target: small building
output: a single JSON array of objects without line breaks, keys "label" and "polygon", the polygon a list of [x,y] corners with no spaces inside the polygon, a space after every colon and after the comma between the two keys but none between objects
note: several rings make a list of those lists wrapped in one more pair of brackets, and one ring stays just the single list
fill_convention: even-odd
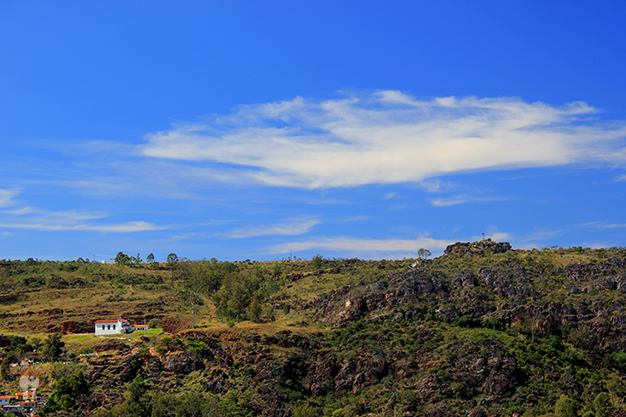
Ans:
[{"label": "small building", "polygon": [[22,413],[22,409],[21,405],[14,404],[12,405],[6,405],[2,406],[2,411],[7,414],[15,414],[19,415]]},{"label": "small building", "polygon": [[[124,324],[125,320],[119,317],[114,320],[97,320],[95,323],[95,335],[109,335],[120,334],[124,333]],[[127,320],[126,322],[127,326],[128,324]]]},{"label": "small building", "polygon": [[5,406],[3,405],[8,405],[10,402],[11,396],[9,395],[3,395],[1,396],[0,397],[0,407]]},{"label": "small building", "polygon": [[37,399],[36,390],[34,389],[29,389],[29,390],[22,392],[20,392],[16,393],[15,398],[16,400],[29,401],[36,401]]},{"label": "small building", "polygon": [[105,335],[114,335],[127,333],[131,333],[138,329],[141,330],[146,330],[150,327],[147,324],[135,325],[130,324],[129,321],[124,319],[120,316],[115,320],[96,320],[95,325],[94,332],[96,336]]}]

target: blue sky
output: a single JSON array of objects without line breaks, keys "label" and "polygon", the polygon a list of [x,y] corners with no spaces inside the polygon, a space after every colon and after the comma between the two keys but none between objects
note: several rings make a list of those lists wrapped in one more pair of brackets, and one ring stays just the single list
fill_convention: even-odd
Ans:
[{"label": "blue sky", "polygon": [[167,1],[9,1],[0,3],[0,259],[109,259],[119,252],[164,260],[170,252],[189,259],[270,260],[294,256],[308,260],[314,255],[370,259],[414,257],[421,247],[439,255],[447,244],[486,237],[508,241],[518,248],[625,246],[626,153],[626,4],[622,1],[396,1]]}]

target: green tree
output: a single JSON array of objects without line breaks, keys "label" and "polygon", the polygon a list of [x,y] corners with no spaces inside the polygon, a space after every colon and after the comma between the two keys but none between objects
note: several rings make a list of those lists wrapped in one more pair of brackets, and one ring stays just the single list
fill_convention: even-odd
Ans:
[{"label": "green tree", "polygon": [[319,253],[312,258],[312,264],[313,268],[317,270],[321,269],[323,262],[323,258]]},{"label": "green tree", "polygon": [[418,251],[418,258],[423,262],[427,260],[432,254],[428,249],[420,248]]},{"label": "green tree", "polygon": [[253,275],[245,275],[241,273],[232,273],[224,277],[220,288],[212,297],[217,308],[216,313],[220,316],[227,319],[244,320],[248,317],[250,310],[249,308],[255,293],[259,290],[260,284],[260,278]]},{"label": "green tree", "polygon": [[212,395],[208,398],[204,398],[202,394],[195,392],[177,395],[168,393],[156,392],[152,401],[152,412],[151,417],[167,417],[171,416],[184,417],[215,417],[222,416],[218,409],[218,399]]},{"label": "green tree", "polygon": [[576,401],[565,394],[562,394],[560,398],[557,401],[555,405],[555,414],[559,417],[577,417],[578,413],[578,409],[579,407],[577,401]]},{"label": "green tree", "polygon": [[0,375],[4,381],[10,381],[12,378],[11,373],[11,369],[10,365],[12,361],[12,354],[9,353],[3,358],[1,363],[0,364]]},{"label": "green tree", "polygon": [[171,270],[179,261],[179,260],[176,254],[174,253],[169,253],[166,259],[169,267],[170,267]]},{"label": "green tree", "polygon": [[612,409],[611,400],[609,394],[605,392],[602,392],[597,395],[592,404],[592,406],[595,412],[595,417],[608,417]]},{"label": "green tree", "polygon": [[147,417],[151,416],[152,410],[151,398],[149,395],[149,389],[147,384],[144,380],[136,379],[128,384],[126,393],[127,398],[124,404],[123,403],[127,415],[141,417],[145,416]]},{"label": "green tree", "polygon": [[60,335],[56,333],[48,335],[45,341],[42,349],[42,353],[45,357],[52,358],[59,357],[65,344],[61,339]]},{"label": "green tree", "polygon": [[320,413],[319,413],[318,409],[312,406],[307,402],[305,401],[294,407],[292,415],[294,417],[318,417]]},{"label": "green tree", "polygon": [[188,351],[196,354],[200,356],[206,356],[209,352],[207,345],[203,342],[192,337],[186,339],[184,343]]},{"label": "green tree", "polygon": [[259,295],[255,293],[252,298],[249,309],[249,319],[255,323],[260,323],[261,319],[262,307]]},{"label": "green tree", "polygon": [[35,351],[39,350],[43,344],[43,342],[40,337],[35,336],[30,339],[29,343]]},{"label": "green tree", "polygon": [[153,253],[150,253],[146,258],[146,262],[151,263],[153,263],[155,260]]},{"label": "green tree", "polygon": [[72,374],[65,377],[61,377],[56,383],[55,387],[52,394],[48,400],[44,408],[44,412],[48,413],[60,410],[70,410],[74,407],[76,398],[81,395],[88,395],[90,390],[89,386],[82,373]]},{"label": "green tree", "polygon": [[128,264],[130,260],[130,257],[126,254],[120,251],[116,256],[115,259],[115,263],[118,265],[123,266]]}]

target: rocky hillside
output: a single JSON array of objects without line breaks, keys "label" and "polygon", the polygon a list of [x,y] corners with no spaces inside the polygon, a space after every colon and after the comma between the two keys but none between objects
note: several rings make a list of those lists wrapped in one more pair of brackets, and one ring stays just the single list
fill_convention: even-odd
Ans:
[{"label": "rocky hillside", "polygon": [[[219,283],[204,290],[203,314],[220,317],[230,325],[180,326],[158,336],[144,337],[132,342],[110,338],[97,341],[92,354],[79,356],[64,375],[80,375],[86,388],[69,392],[65,407],[54,379],[48,384],[53,400],[47,410],[49,415],[65,415],[71,410],[82,415],[181,415],[346,416],[350,415],[395,416],[537,416],[544,415],[625,416],[626,373],[626,250],[620,248],[593,250],[581,248],[532,250],[513,250],[508,243],[485,241],[451,244],[439,258],[397,261],[317,260],[282,266],[260,266],[244,281],[239,280],[242,268],[221,275]],[[231,302],[242,282],[249,282],[257,288],[246,306],[248,316],[236,316],[237,305]],[[147,310],[142,314],[172,321],[177,316],[162,296],[160,311]],[[201,281],[214,281],[216,268],[197,275]],[[264,294],[258,315],[253,305]],[[178,289],[178,298],[189,297]]]}]

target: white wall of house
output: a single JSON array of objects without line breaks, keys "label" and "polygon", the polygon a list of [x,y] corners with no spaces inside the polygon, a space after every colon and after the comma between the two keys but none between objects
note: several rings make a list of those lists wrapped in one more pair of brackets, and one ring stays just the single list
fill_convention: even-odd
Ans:
[{"label": "white wall of house", "polygon": [[123,334],[123,321],[120,317],[115,321],[111,320],[96,322],[95,325],[95,336],[102,335],[106,335]]}]

